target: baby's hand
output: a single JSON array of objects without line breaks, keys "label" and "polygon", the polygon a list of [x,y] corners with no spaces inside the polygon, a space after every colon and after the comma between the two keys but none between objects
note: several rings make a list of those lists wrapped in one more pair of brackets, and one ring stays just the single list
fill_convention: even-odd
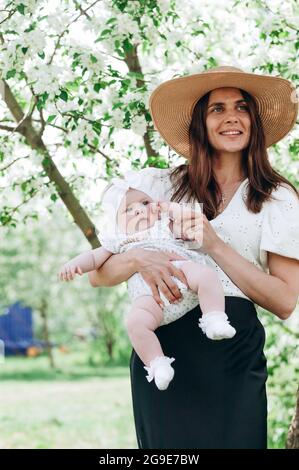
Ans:
[{"label": "baby's hand", "polygon": [[174,202],[160,202],[159,205],[161,209],[162,212],[168,213],[169,217],[173,219],[177,219],[176,218],[181,216],[182,210],[182,205],[178,203]]},{"label": "baby's hand", "polygon": [[73,280],[76,274],[82,275],[83,274],[80,267],[70,262],[69,262],[64,265],[61,268],[58,275],[60,280],[63,281],[68,281]]}]

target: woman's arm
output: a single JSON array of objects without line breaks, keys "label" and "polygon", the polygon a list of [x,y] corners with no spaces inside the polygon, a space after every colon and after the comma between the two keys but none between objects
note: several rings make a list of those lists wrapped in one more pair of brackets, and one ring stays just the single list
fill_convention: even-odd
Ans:
[{"label": "woman's arm", "polygon": [[269,274],[262,271],[221,240],[209,250],[209,254],[219,266],[244,293],[246,296],[259,305],[284,320],[289,317],[296,307],[298,295],[299,277],[299,262],[294,259],[288,258],[269,252]]},{"label": "woman's arm", "polygon": [[94,287],[101,287],[99,286],[109,287],[114,286],[123,282],[130,278],[136,271],[136,259],[134,255],[134,250],[131,250],[124,253],[118,254],[114,254],[98,269],[92,271],[88,273],[90,284]]},{"label": "woman's arm", "polygon": [[180,299],[182,295],[175,282],[173,281],[172,276],[175,276],[188,286],[184,273],[170,261],[186,259],[181,256],[174,253],[172,253],[135,248],[124,253],[112,255],[102,266],[99,270],[89,273],[89,278],[90,282],[93,287],[104,286],[113,286],[125,281],[135,273],[139,272],[150,287],[153,296],[157,303],[163,306],[159,291],[162,292],[169,302],[174,302]]},{"label": "woman's arm", "polygon": [[299,261],[272,253],[268,251],[268,256],[269,274],[262,271],[250,262],[222,240],[216,233],[212,226],[204,214],[197,213],[193,212],[176,220],[174,224],[174,229],[181,230],[186,237],[191,240],[196,240],[201,246],[203,251],[213,258],[218,265],[241,291],[254,302],[284,320],[288,318],[295,309],[299,293]]}]

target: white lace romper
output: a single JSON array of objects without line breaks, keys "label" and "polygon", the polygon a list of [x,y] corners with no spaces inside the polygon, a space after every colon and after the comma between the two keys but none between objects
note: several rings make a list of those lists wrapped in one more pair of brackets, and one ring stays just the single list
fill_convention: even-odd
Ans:
[{"label": "white lace romper", "polygon": [[[191,250],[185,249],[183,240],[175,239],[169,227],[170,217],[162,215],[161,219],[157,221],[153,226],[146,230],[140,231],[118,240],[114,239],[112,245],[104,236],[101,241],[102,245],[109,251],[121,253],[137,247],[149,250],[173,252],[199,264],[207,265],[204,254]],[[163,320],[161,325],[165,325],[178,319],[197,305],[198,305],[198,297],[196,293],[189,289],[176,277],[172,276],[173,281],[176,283],[182,294],[182,298],[178,304],[170,303],[163,294],[159,291],[162,300],[165,306],[163,309]],[[127,280],[129,297],[133,301],[141,296],[148,295],[152,295],[152,291],[148,285],[144,280],[140,273],[136,273]],[[172,263],[179,268],[183,261],[179,260],[172,261]]]}]

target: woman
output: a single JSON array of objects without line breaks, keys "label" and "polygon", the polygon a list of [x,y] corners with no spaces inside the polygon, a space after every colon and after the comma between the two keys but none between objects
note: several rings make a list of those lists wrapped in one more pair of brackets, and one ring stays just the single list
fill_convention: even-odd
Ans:
[{"label": "woman", "polygon": [[[172,170],[148,168],[142,170],[144,181],[154,187],[159,198],[185,202],[196,201],[203,203],[203,215],[194,214],[191,221],[187,219],[177,220],[173,228],[175,235],[181,225],[185,239],[196,240],[202,229],[202,245],[197,248],[206,254],[207,262],[217,270],[226,296],[226,312],[238,332],[232,340],[214,342],[204,337],[195,325],[201,312],[198,306],[176,322],[157,328],[156,333],[166,354],[176,356],[175,378],[163,394],[145,381],[141,361],[133,350],[130,363],[134,417],[139,448],[177,449],[226,448],[267,448],[267,407],[265,385],[267,375],[266,362],[263,352],[265,333],[256,313],[256,306],[260,305],[283,320],[289,317],[295,308],[298,296],[299,264],[298,232],[299,210],[298,194],[293,186],[273,169],[268,160],[266,148],[282,139],[294,125],[298,109],[291,83],[281,78],[249,74],[233,67],[224,66],[211,69],[206,72],[168,81],[159,86],[153,93],[150,100],[150,109],[155,126],[165,141],[179,154],[188,158],[188,163]],[[126,280],[138,270],[150,286],[156,300],[160,301],[159,290],[172,302],[180,299],[180,293],[171,279],[172,274],[183,280],[183,273],[172,265],[171,260],[179,258],[171,254],[152,253],[137,249],[124,254],[112,256],[99,271],[90,274],[90,284],[110,286]]]}]

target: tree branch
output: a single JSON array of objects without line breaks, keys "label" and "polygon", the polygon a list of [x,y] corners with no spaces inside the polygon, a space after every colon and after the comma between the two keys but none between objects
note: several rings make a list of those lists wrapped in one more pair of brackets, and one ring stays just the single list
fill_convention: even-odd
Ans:
[{"label": "tree branch", "polygon": [[[50,181],[54,183],[58,194],[65,205],[73,217],[75,222],[89,242],[93,248],[99,247],[100,243],[97,237],[95,226],[90,219],[73,192],[70,186],[57,168],[42,139],[33,127],[31,119],[24,119],[18,130],[25,137],[27,142],[33,150],[38,150],[43,158],[41,158],[41,164],[44,171],[47,175]],[[15,98],[8,84],[4,80],[4,100],[7,106],[17,123],[24,118],[24,114],[19,104]]]},{"label": "tree branch", "polygon": [[22,159],[26,159],[30,157],[29,155],[24,157],[19,157],[13,161],[8,164],[7,166],[0,168],[0,172],[4,171],[18,161]]},{"label": "tree branch", "polygon": [[[0,22],[0,25],[4,23],[6,21],[10,19],[17,10],[15,9],[13,10],[11,10],[9,14],[5,19]],[[0,10],[1,11],[7,12],[10,10]]]},{"label": "tree branch", "polygon": [[[137,51],[137,44],[135,44],[132,49],[126,53],[125,57],[125,61],[127,65],[130,72],[134,72],[140,74],[143,78],[143,72],[140,63]],[[147,123],[147,129],[143,137],[144,142],[146,151],[148,157],[153,156],[158,156],[158,152],[152,147],[149,132],[150,127]],[[137,78],[136,82],[138,87],[144,87],[145,83],[144,79]],[[145,114],[146,110],[144,113]]]},{"label": "tree branch", "polygon": [[87,13],[85,13],[101,0],[96,0],[84,10],[80,7],[80,14],[69,23],[66,27],[59,35],[57,41],[55,45],[54,50],[47,64],[49,65],[51,64],[53,60],[57,50],[60,46],[60,42],[62,38],[68,30],[69,27],[74,23],[82,16],[84,15],[87,16]]},{"label": "tree branch", "polygon": [[96,153],[98,153],[104,157],[107,161],[111,162],[115,161],[109,157],[109,156],[104,153],[99,149],[95,147],[91,144],[87,144],[89,148],[95,152]]},{"label": "tree branch", "polygon": [[0,129],[3,130],[10,132],[13,132],[15,128],[16,127],[14,127],[3,125],[0,124]]}]

